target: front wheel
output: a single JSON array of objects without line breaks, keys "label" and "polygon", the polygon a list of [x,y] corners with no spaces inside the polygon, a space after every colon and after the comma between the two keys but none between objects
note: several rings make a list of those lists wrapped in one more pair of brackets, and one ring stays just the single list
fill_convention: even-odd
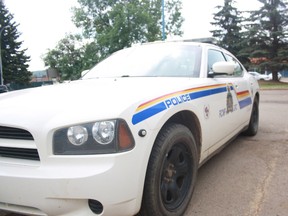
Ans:
[{"label": "front wheel", "polygon": [[193,193],[198,167],[198,157],[196,143],[192,133],[187,127],[179,124],[170,124],[165,126],[164,126],[157,138],[151,153],[146,175],[142,205],[139,215],[144,216],[149,216],[153,215],[162,216],[178,216],[183,215],[188,205]]}]

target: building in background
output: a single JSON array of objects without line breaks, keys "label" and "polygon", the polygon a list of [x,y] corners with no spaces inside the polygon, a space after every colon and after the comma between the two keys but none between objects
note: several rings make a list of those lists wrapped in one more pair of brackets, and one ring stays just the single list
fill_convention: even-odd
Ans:
[{"label": "building in background", "polygon": [[32,71],[32,76],[31,83],[48,83],[52,84],[57,83],[60,81],[60,77],[58,72],[57,70],[52,68],[47,68],[49,69],[34,71]]}]

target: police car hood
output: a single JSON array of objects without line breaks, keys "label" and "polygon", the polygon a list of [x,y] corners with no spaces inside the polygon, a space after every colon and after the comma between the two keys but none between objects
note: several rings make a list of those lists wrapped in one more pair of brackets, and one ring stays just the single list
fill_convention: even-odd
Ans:
[{"label": "police car hood", "polygon": [[13,125],[22,124],[27,126],[32,124],[41,126],[50,122],[57,125],[91,121],[102,119],[108,119],[121,117],[124,112],[130,112],[132,116],[136,108],[141,104],[156,98],[176,91],[185,89],[185,85],[191,87],[192,82],[197,82],[198,79],[180,78],[169,78],[128,77],[124,78],[104,78],[74,81],[69,83],[50,86],[46,86],[24,90],[17,91],[6,93],[0,95],[0,125],[13,126]]}]

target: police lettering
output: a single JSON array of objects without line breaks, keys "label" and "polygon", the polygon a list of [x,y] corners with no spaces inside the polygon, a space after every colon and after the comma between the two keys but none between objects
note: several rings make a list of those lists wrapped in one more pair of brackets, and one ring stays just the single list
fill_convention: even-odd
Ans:
[{"label": "police lettering", "polygon": [[189,95],[190,94],[186,94],[182,95],[168,99],[169,100],[165,100],[166,107],[169,108],[171,107],[169,106],[175,106],[180,104],[186,102],[190,101],[191,99]]}]

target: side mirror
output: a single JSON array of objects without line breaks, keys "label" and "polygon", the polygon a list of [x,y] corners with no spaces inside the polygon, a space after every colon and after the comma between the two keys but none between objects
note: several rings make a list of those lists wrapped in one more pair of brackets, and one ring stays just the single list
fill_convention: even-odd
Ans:
[{"label": "side mirror", "polygon": [[212,68],[214,75],[232,75],[234,72],[237,66],[235,63],[231,62],[228,62],[224,61],[222,62],[217,62],[212,65]]}]

